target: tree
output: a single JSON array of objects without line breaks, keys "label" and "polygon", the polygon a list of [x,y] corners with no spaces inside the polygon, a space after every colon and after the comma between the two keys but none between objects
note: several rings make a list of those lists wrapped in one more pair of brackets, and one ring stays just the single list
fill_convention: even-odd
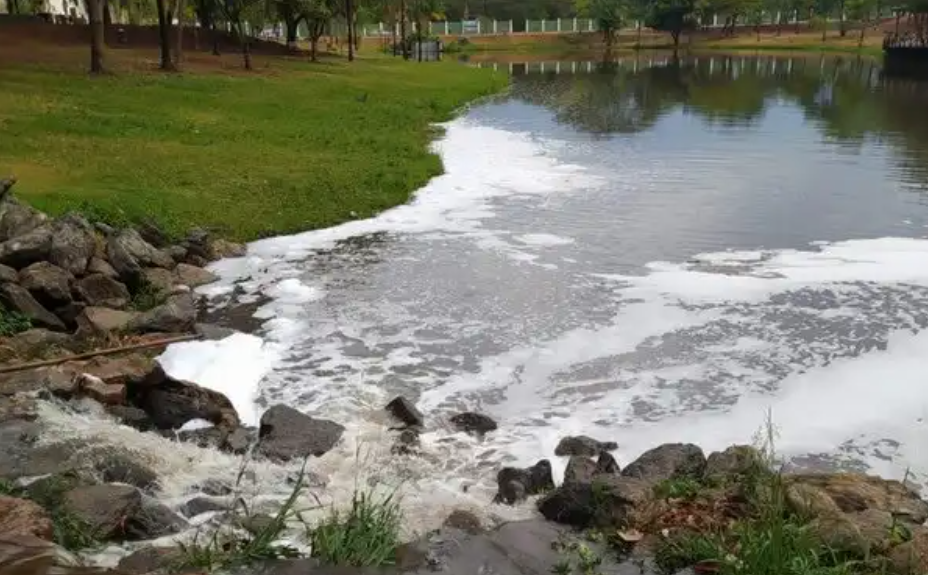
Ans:
[{"label": "tree", "polygon": [[193,8],[195,16],[203,29],[211,31],[212,49],[213,54],[217,56],[220,54],[218,45],[219,35],[216,24],[220,14],[219,8],[217,0],[193,0]]},{"label": "tree", "polygon": [[312,61],[317,61],[317,50],[318,42],[324,33],[327,26],[335,10],[332,0],[308,0],[304,6],[303,17],[306,23],[311,47],[311,57]]},{"label": "tree", "polygon": [[297,36],[299,25],[305,18],[307,13],[311,11],[313,2],[312,0],[271,0],[271,7],[273,11],[283,22],[285,27],[286,41],[288,47],[292,50],[296,49]]},{"label": "tree", "polygon": [[170,8],[165,0],[157,0],[158,23],[160,52],[160,69],[166,71],[175,71],[176,69],[174,62],[171,56],[171,34],[172,16]]},{"label": "tree", "polygon": [[90,70],[92,74],[100,74],[104,73],[103,57],[105,41],[104,10],[104,0],[87,0],[88,15],[90,22],[91,39],[90,54]]},{"label": "tree", "polygon": [[860,28],[858,40],[858,47],[862,47],[865,37],[866,31],[870,24],[873,15],[876,8],[877,0],[848,0],[847,5],[848,15],[850,19],[858,24]]},{"label": "tree", "polygon": [[603,35],[607,48],[611,48],[616,36],[626,20],[626,13],[627,8],[624,0],[590,0],[589,9],[589,15],[597,24]]},{"label": "tree", "polygon": [[694,0],[654,0],[651,4],[646,24],[652,29],[670,33],[673,40],[675,50],[679,45],[679,39],[682,32],[686,29],[691,28],[693,24],[692,19],[695,7]]},{"label": "tree", "polygon": [[219,11],[232,28],[233,32],[240,43],[245,70],[253,70],[250,49],[250,39],[245,26],[249,17],[255,13],[256,9],[260,11],[262,0],[218,0],[217,5]]}]

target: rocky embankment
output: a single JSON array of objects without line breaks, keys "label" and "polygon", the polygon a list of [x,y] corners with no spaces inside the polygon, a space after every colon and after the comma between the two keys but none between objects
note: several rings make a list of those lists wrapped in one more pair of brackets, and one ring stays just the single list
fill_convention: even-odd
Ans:
[{"label": "rocky embankment", "polygon": [[[137,354],[70,360],[39,368],[0,374],[0,575],[69,575],[230,572],[275,575],[332,572],[325,562],[335,561],[345,573],[423,573],[521,575],[591,575],[659,573],[912,574],[928,572],[928,504],[905,483],[852,473],[788,474],[773,471],[771,456],[745,445],[706,455],[698,446],[683,443],[658,446],[626,464],[613,456],[622,438],[565,437],[551,456],[567,459],[563,481],[557,485],[548,459],[526,468],[506,467],[497,471],[498,493],[487,505],[535,506],[538,519],[492,526],[463,509],[451,514],[441,529],[400,544],[387,512],[366,506],[364,496],[355,496],[353,514],[332,516],[327,525],[305,525],[303,547],[295,548],[280,538],[295,518],[285,501],[276,516],[255,513],[233,482],[207,478],[172,508],[159,499],[162,489],[158,473],[133,453],[72,440],[42,441],[47,431],[46,408],[96,414],[150,437],[238,455],[254,466],[305,461],[311,473],[313,460],[340,445],[345,428],[341,423],[313,417],[285,405],[273,405],[262,414],[258,428],[244,425],[231,400],[220,392],[169,376],[149,355]],[[9,185],[3,185],[0,206],[0,300],[4,307],[2,326],[11,331],[0,347],[17,360],[69,353],[130,334],[188,333],[196,327],[197,303],[191,288],[214,279],[202,266],[213,258],[241,254],[242,248],[196,232],[174,244],[152,226],[115,230],[73,214],[53,220],[9,197]],[[419,436],[439,421],[480,440],[498,431],[497,422],[478,412],[426,418],[411,400],[398,396],[384,408],[395,419],[393,455],[414,460],[425,451]],[[133,546],[114,569],[86,565],[87,558],[108,545]],[[305,478],[301,473],[293,482],[297,494]],[[790,567],[771,570],[777,560]]]}]

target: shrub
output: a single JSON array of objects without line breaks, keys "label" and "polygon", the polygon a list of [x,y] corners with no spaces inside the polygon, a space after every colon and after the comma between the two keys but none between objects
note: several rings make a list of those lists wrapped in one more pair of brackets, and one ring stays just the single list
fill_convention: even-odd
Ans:
[{"label": "shrub", "polygon": [[312,547],[312,555],[327,563],[335,565],[366,566],[388,565],[393,563],[398,545],[401,516],[399,505],[393,494],[378,499],[371,494],[355,490],[351,507],[346,513],[335,510],[318,525],[310,530],[309,537]]}]

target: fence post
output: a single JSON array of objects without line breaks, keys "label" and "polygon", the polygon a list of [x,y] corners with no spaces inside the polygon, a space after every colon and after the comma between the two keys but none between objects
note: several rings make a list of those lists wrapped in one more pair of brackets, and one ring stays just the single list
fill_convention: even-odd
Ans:
[{"label": "fence post", "polygon": [[513,21],[514,20],[510,19],[509,24],[509,28],[508,33],[511,34],[512,34],[514,30],[514,26]]},{"label": "fence post", "polygon": [[444,31],[446,36],[449,35],[449,22],[446,20],[444,23]]},{"label": "fence post", "polygon": [[572,26],[571,31],[574,32],[578,32],[578,22],[576,17],[574,17],[572,22]]},{"label": "fence post", "polygon": [[497,22],[494,18],[493,23],[493,33],[494,35],[498,33],[498,20]]},{"label": "fence post", "polygon": [[478,17],[477,22],[477,34],[480,35],[481,33],[481,21]]},{"label": "fence post", "polygon": [[544,33],[545,31],[545,21],[544,17],[541,21],[541,32]]},{"label": "fence post", "polygon": [[561,32],[561,18],[558,18],[557,21],[557,32]]},{"label": "fence post", "polygon": [[589,19],[588,22],[588,31],[590,31],[590,32],[594,31],[593,20],[594,19]]},{"label": "fence post", "polygon": [[525,33],[526,32],[530,32],[530,30],[529,26],[530,20],[526,19]]}]

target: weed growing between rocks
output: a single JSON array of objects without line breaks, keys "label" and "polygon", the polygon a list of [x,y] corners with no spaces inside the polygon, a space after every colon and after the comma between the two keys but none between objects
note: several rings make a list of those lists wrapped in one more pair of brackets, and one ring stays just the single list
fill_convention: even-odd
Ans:
[{"label": "weed growing between rocks", "polygon": [[399,535],[402,515],[399,504],[395,497],[395,492],[380,499],[356,488],[353,496],[351,508],[343,514],[334,509],[320,524],[308,529],[308,534],[312,547],[312,555],[326,563],[335,565],[368,566],[388,565],[394,562],[396,550],[399,544]]},{"label": "weed growing between rocks", "polygon": [[688,477],[674,478],[662,481],[655,486],[654,491],[656,497],[663,499],[679,499],[690,500],[694,498],[703,487],[698,481]]},{"label": "weed growing between rocks", "polygon": [[0,304],[0,336],[6,337],[15,335],[24,331],[31,329],[32,325],[29,318],[19,313],[13,312],[8,310]]},{"label": "weed growing between rocks", "polygon": [[92,527],[68,509],[65,503],[65,493],[74,486],[65,478],[53,475],[47,478],[39,480],[24,488],[15,485],[9,482],[0,482],[0,494],[31,500],[46,510],[52,522],[54,542],[70,551],[77,551],[97,547],[100,543]]},{"label": "weed growing between rocks", "polygon": [[129,304],[129,308],[135,311],[142,312],[150,310],[164,303],[166,297],[164,293],[152,284],[146,281],[139,281],[137,285],[131,291],[131,298]]}]

